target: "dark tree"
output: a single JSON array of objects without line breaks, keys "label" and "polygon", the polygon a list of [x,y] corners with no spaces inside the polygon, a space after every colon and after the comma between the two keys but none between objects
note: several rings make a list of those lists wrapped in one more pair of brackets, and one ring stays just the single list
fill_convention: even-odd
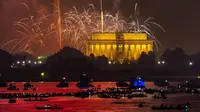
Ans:
[{"label": "dark tree", "polygon": [[94,54],[90,54],[89,58],[92,60],[95,60],[95,58]]},{"label": "dark tree", "polygon": [[147,67],[148,65],[148,55],[144,52],[143,51],[138,59],[138,65],[142,67]]},{"label": "dark tree", "polygon": [[29,60],[36,60],[36,57],[31,54],[30,54],[27,52],[22,52],[20,53],[14,54],[13,57],[13,61],[17,61],[20,60],[18,61]]},{"label": "dark tree", "polygon": [[156,64],[156,58],[155,54],[151,51],[148,52],[149,62],[150,66],[155,66]]},{"label": "dark tree", "polygon": [[60,50],[57,54],[61,56],[60,57],[64,59],[65,58],[79,58],[84,57],[84,54],[78,50],[75,49],[71,47],[64,47],[64,48]]},{"label": "dark tree", "polygon": [[144,53],[146,52],[142,52],[138,60],[138,65],[141,67],[154,67],[156,63],[155,56],[155,55],[152,51],[148,52],[148,54]]},{"label": "dark tree", "polygon": [[47,58],[46,65],[49,67],[55,67],[55,68],[70,64],[72,66],[78,63],[75,63],[76,60],[76,62],[82,60],[80,59],[84,59],[85,57],[82,52],[79,51],[71,47],[65,47],[58,52],[51,56]]},{"label": "dark tree", "polygon": [[183,49],[179,48],[174,49],[176,50],[168,50],[170,49],[165,50],[160,59],[160,60],[165,61],[168,66],[169,67],[178,68],[188,65],[189,60],[189,56],[185,53]]},{"label": "dark tree", "polygon": [[105,55],[101,56],[97,56],[96,59],[96,65],[100,67],[103,66],[107,66],[108,64],[108,60],[105,56]]},{"label": "dark tree", "polygon": [[0,50],[0,68],[9,68],[12,64],[12,55],[5,51],[1,49]]}]

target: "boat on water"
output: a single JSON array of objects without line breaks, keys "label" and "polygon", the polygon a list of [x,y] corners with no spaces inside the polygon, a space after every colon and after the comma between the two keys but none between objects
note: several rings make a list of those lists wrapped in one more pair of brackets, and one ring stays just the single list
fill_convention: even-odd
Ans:
[{"label": "boat on water", "polygon": [[157,79],[159,80],[155,80],[154,83],[156,86],[169,86],[170,85],[168,81],[163,79]]},{"label": "boat on water", "polygon": [[200,88],[200,79],[194,79],[196,80],[185,81],[184,85],[183,83],[182,85],[183,87],[190,88]]},{"label": "boat on water", "polygon": [[16,99],[14,98],[10,98],[12,99],[9,99],[8,103],[16,103]]},{"label": "boat on water", "polygon": [[60,83],[55,86],[59,88],[64,88],[69,86],[68,81],[68,79],[67,81],[65,77],[63,77],[63,79],[59,82]]},{"label": "boat on water", "polygon": [[143,103],[144,104],[143,102],[139,102],[138,107],[142,108],[143,107],[144,107]]},{"label": "boat on water", "polygon": [[131,79],[130,82],[130,88],[137,89],[139,89],[140,90],[145,88],[145,82],[144,78],[140,77],[136,77],[135,79]]},{"label": "boat on water", "polygon": [[17,88],[15,83],[11,82],[13,83],[10,83],[8,88],[6,89],[9,90],[19,90],[19,88]]},{"label": "boat on water", "polygon": [[80,81],[75,85],[79,88],[88,88],[93,87],[95,86],[91,84],[90,85],[91,81],[87,76],[86,74],[82,74],[80,77]]},{"label": "boat on water", "polygon": [[24,84],[24,88],[28,88],[33,87],[33,84],[31,82],[27,82]]},{"label": "boat on water", "polygon": [[65,108],[63,107],[59,107],[56,105],[52,106],[50,105],[46,105],[44,106],[37,106],[36,109],[39,110],[61,110]]}]

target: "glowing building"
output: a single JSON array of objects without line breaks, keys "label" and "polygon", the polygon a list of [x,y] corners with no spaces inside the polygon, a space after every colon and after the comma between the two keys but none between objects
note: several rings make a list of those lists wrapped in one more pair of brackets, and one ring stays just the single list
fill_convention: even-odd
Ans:
[{"label": "glowing building", "polygon": [[148,53],[149,51],[153,51],[153,40],[148,40],[147,35],[146,33],[94,33],[96,34],[92,34],[92,36],[91,40],[88,40],[86,46],[86,55],[94,54],[94,56],[100,56],[105,55],[109,60],[114,61],[133,60],[137,60],[142,52],[144,52]]}]

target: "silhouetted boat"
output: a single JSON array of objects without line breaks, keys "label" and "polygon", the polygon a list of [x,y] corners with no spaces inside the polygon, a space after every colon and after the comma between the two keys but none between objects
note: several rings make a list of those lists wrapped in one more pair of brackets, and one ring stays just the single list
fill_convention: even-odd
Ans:
[{"label": "silhouetted boat", "polygon": [[143,106],[144,108],[143,102],[139,102],[138,107],[142,108]]},{"label": "silhouetted boat", "polygon": [[154,83],[156,86],[169,86],[169,82],[168,81],[163,79],[158,79],[160,80],[155,80]]},{"label": "silhouetted boat", "polygon": [[9,99],[9,102],[7,103],[16,103],[16,100],[13,98]]},{"label": "silhouetted boat", "polygon": [[69,86],[68,82],[65,78],[64,76],[63,79],[58,83],[60,84],[55,85],[60,88],[68,87]]},{"label": "silhouetted boat", "polygon": [[45,105],[47,106],[37,106],[36,109],[39,110],[61,110],[65,108],[63,107],[59,107],[55,105],[56,106]]},{"label": "silhouetted boat", "polygon": [[6,89],[9,90],[19,90],[19,88],[16,88],[16,84],[14,83],[10,83],[8,88]]},{"label": "silhouetted boat", "polygon": [[33,86],[33,84],[31,82],[27,82],[24,84],[24,88],[34,87]]},{"label": "silhouetted boat", "polygon": [[86,88],[93,87],[95,86],[91,84],[87,84],[78,82],[76,86],[80,88]]},{"label": "silhouetted boat", "polygon": [[106,93],[102,94],[98,94],[98,97],[101,98],[110,98],[112,97],[108,94],[104,94]]},{"label": "silhouetted boat", "polygon": [[143,78],[139,77],[138,77],[134,79],[131,79],[130,82],[130,88],[136,89],[140,89],[145,88],[145,80]]},{"label": "silhouetted boat", "polygon": [[185,87],[190,88],[200,88],[200,79],[198,79],[194,80],[186,81],[185,86]]},{"label": "silhouetted boat", "polygon": [[90,85],[91,79],[90,81],[86,74],[82,74],[80,78],[80,81],[75,85],[80,88],[85,88],[94,87],[91,83]]}]

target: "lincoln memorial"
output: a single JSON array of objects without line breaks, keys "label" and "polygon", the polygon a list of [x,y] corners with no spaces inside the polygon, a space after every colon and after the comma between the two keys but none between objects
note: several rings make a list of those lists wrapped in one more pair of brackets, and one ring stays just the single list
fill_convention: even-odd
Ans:
[{"label": "lincoln memorial", "polygon": [[142,52],[144,52],[148,53],[148,52],[153,50],[153,40],[149,40],[146,33],[94,33],[93,35],[92,33],[92,38],[86,42],[86,55],[94,54],[94,56],[100,56],[105,55],[108,59],[112,61],[131,60],[137,60]]}]

